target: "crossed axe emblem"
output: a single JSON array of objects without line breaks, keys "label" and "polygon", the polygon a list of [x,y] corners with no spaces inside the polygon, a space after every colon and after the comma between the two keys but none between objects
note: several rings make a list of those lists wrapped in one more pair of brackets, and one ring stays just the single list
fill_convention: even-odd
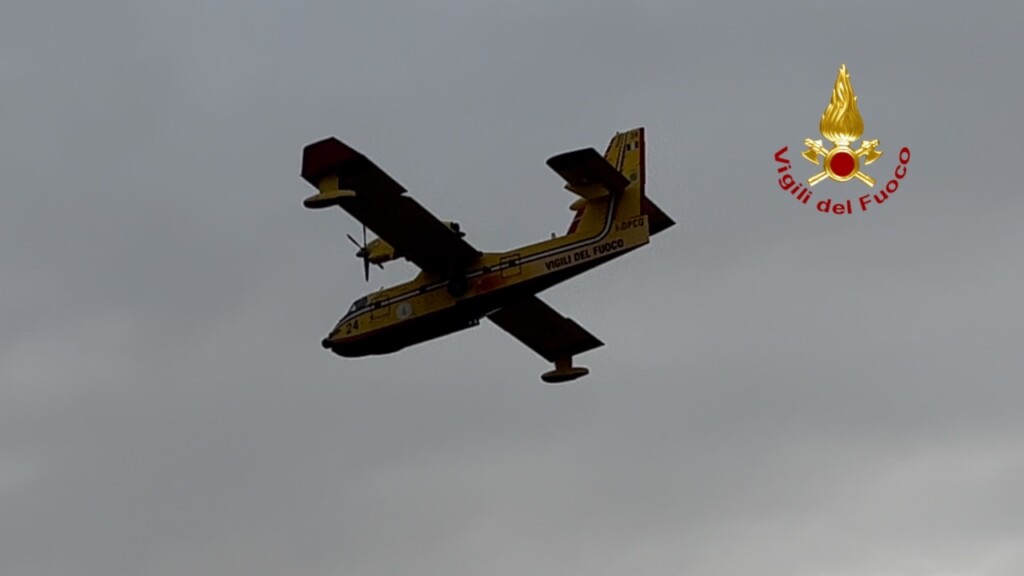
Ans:
[{"label": "crossed axe emblem", "polygon": [[[808,178],[808,185],[813,186],[825,178],[830,177],[838,181],[843,181],[856,177],[870,187],[875,184],[875,180],[863,172],[859,170],[858,158],[865,157],[864,165],[869,165],[883,155],[882,151],[876,149],[879,143],[878,139],[862,142],[859,148],[855,151],[844,143],[838,144],[830,151],[823,146],[822,140],[805,139],[805,145],[809,148],[801,154],[805,159],[817,165],[821,165],[819,157],[825,157],[825,170]],[[853,174],[836,175],[832,169],[831,164],[832,160],[838,155],[848,155],[853,163]]]}]

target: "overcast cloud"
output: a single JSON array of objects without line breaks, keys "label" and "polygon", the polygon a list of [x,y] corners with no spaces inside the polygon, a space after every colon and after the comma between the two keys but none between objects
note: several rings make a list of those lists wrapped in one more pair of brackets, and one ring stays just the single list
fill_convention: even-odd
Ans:
[{"label": "overcast cloud", "polygon": [[[758,3],[700,7],[670,2],[331,2],[55,1],[10,3],[0,11],[0,566],[3,575],[547,575],[695,574],[1020,576],[1024,571],[1024,389],[1020,151],[1024,8],[1013,2]],[[645,248],[545,293],[544,298],[608,344],[579,358],[593,373],[568,387],[543,386],[544,361],[491,324],[378,359],[344,360],[321,350],[318,342],[355,297],[416,273],[409,263],[394,263],[366,284],[345,236],[360,226],[340,211],[309,212],[300,205],[309,188],[298,176],[302,145],[333,134],[370,156],[438,217],[459,221],[476,247],[499,251],[565,231],[572,199],[543,161],[555,153],[586,146],[602,149],[616,130],[647,126],[648,193],[679,223]],[[869,138],[879,138],[886,155],[868,172],[885,182],[903,145],[913,150],[907,178],[887,204],[853,216],[820,215],[777,188],[774,155],[784,144],[804,180],[811,166],[798,157],[803,138],[814,137],[839,64],[848,65]],[[826,182],[814,194],[855,197],[864,186]]]}]

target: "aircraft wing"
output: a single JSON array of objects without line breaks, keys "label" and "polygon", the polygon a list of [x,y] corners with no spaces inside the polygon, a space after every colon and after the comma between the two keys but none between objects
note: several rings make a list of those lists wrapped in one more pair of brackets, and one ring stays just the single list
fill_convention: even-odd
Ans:
[{"label": "aircraft wing", "polygon": [[323,193],[327,189],[353,191],[355,196],[347,196],[337,204],[394,248],[396,252],[426,271],[442,276],[465,268],[480,255],[478,251],[414,200],[406,195],[406,190],[365,156],[333,137],[305,146],[301,174],[304,179]]},{"label": "aircraft wing", "polygon": [[489,319],[551,363],[601,346],[604,344],[574,321],[562,315],[535,296],[529,296],[515,302],[488,315]]}]

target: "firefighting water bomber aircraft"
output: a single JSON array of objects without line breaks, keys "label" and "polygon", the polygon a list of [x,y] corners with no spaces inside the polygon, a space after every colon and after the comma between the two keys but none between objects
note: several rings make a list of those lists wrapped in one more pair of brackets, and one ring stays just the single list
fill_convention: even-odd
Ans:
[{"label": "firefighting water bomber aircraft", "polygon": [[[405,189],[363,155],[333,137],[305,146],[300,175],[319,192],[303,201],[306,208],[317,209],[338,205],[364,225],[362,244],[348,236],[359,247],[356,256],[362,260],[367,281],[370,267],[403,257],[423,270],[412,280],[357,299],[321,344],[344,358],[387,353],[477,325],[484,316],[553,364],[555,368],[540,376],[548,384],[569,381],[589,374],[586,368],[572,365],[573,356],[604,345],[596,337],[537,298],[536,293],[649,243],[649,237],[675,224],[645,194],[644,130],[639,128],[614,135],[603,157],[591,147],[553,156],[546,163],[568,183],[564,187],[580,197],[569,207],[575,213],[567,234],[504,252],[484,253],[469,245],[457,223],[439,221],[405,193]],[[366,227],[379,236],[366,243]]]}]

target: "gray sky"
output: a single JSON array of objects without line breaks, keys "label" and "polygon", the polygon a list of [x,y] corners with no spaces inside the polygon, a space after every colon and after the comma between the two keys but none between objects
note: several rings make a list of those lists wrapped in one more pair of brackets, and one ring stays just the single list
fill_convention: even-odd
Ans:
[{"label": "gray sky", "polygon": [[[356,7],[334,2],[54,2],[6,5],[0,19],[0,296],[0,573],[13,576],[47,574],[337,575],[700,574],[1016,576],[1024,572],[1024,399],[1020,328],[1024,317],[1019,150],[1024,12],[1017,3],[782,3],[708,7],[622,2],[375,2]],[[408,263],[394,264],[366,285],[344,234],[360,230],[342,211],[308,212],[300,202],[311,191],[297,176],[302,145],[333,134],[367,154],[440,218],[459,220],[480,249],[501,250],[565,231],[572,199],[543,161],[561,150],[604,146],[616,130],[647,126],[649,194],[680,223],[644,249],[550,291],[543,297],[608,344],[580,358],[593,374],[569,387],[543,386],[541,358],[490,324],[386,357],[344,361],[320,349],[319,340],[357,295],[414,274]],[[814,137],[840,62],[849,66],[868,138],[879,138],[886,155],[868,171],[884,183],[903,145],[913,150],[908,177],[888,204],[855,216],[820,215],[777,189],[773,153],[786,144],[803,180],[814,171],[797,155],[803,138]],[[820,194],[854,198],[864,186],[824,182]]]}]

